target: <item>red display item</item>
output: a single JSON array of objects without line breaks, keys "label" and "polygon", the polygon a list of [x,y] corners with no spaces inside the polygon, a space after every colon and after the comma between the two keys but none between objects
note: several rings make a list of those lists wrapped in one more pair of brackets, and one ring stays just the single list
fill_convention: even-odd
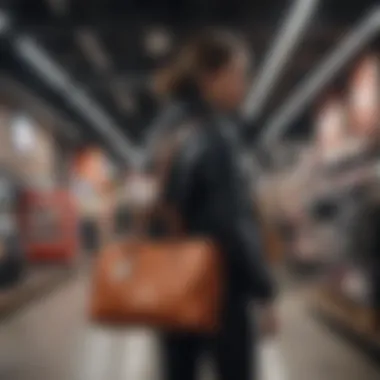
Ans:
[{"label": "red display item", "polygon": [[32,262],[58,262],[70,264],[74,262],[77,256],[79,249],[78,224],[78,218],[74,201],[71,195],[68,191],[61,190],[57,191],[43,192],[27,192],[25,195],[24,208],[22,218],[22,231],[24,239],[27,258]]}]

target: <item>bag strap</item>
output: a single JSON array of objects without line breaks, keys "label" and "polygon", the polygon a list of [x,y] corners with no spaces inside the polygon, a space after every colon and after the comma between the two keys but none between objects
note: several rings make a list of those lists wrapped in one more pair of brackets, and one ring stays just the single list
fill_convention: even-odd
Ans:
[{"label": "bag strap", "polygon": [[174,160],[180,148],[191,132],[191,128],[190,125],[183,125],[173,132],[173,130],[167,138],[164,143],[160,144],[159,148],[156,154],[158,164],[157,167],[156,179],[158,183],[159,193],[160,194],[153,206],[145,210],[137,222],[137,234],[145,234],[150,220],[155,217],[158,217],[161,221],[165,222],[169,230],[170,235],[178,237],[185,233],[183,222],[178,212],[165,203],[162,196],[164,190],[171,170],[172,169]]}]

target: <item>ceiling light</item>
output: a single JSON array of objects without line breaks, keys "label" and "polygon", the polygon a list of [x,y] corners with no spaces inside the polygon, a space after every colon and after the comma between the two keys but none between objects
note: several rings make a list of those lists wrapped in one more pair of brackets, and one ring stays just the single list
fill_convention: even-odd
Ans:
[{"label": "ceiling light", "polygon": [[154,58],[160,57],[168,53],[171,48],[172,42],[169,33],[162,29],[155,29],[148,32],[145,37],[145,48],[148,54]]}]

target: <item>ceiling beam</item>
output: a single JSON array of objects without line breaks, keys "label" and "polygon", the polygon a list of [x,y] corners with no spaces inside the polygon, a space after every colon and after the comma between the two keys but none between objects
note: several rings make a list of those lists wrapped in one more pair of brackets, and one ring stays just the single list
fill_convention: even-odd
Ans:
[{"label": "ceiling beam", "polygon": [[127,164],[137,165],[139,161],[139,155],[134,146],[122,133],[122,128],[114,122],[113,118],[105,112],[100,105],[95,102],[70,76],[70,75],[48,56],[48,54],[34,41],[27,37],[20,35],[13,40],[13,44],[15,51],[18,55],[34,72],[37,76],[51,87],[55,91],[63,96],[68,102],[102,137],[106,142],[112,146],[115,151],[124,161]]},{"label": "ceiling beam", "polygon": [[265,103],[272,91],[289,60],[301,40],[305,36],[304,32],[309,24],[320,0],[294,0],[293,5],[288,14],[264,60],[257,76],[252,84],[252,88],[247,98],[247,100],[243,108],[243,113],[247,119],[254,120],[259,117]]},{"label": "ceiling beam", "polygon": [[48,123],[49,127],[53,129],[62,136],[64,136],[73,142],[78,143],[82,140],[82,136],[81,129],[78,125],[71,121],[69,116],[57,110],[32,91],[17,81],[12,79],[8,76],[0,76],[0,94],[4,94],[8,100],[25,108],[32,115]]},{"label": "ceiling beam", "polygon": [[276,142],[286,131],[289,126],[315,98],[360,51],[365,45],[370,43],[380,32],[380,6],[377,6],[369,12],[347,36],[342,41],[320,64],[308,77],[305,81],[301,83],[295,91],[273,116],[268,122],[264,129],[264,133],[261,142],[267,147]]},{"label": "ceiling beam", "polygon": [[[51,21],[44,24],[25,24],[24,27],[32,34],[36,37],[50,39],[54,39],[67,36],[82,30],[90,29],[105,35],[111,35],[114,33],[122,37],[123,34],[137,34],[150,23],[135,20],[120,20],[120,22],[117,20],[107,21],[100,23],[79,23],[72,19],[70,28],[64,25],[56,25]],[[272,25],[264,24],[258,21],[244,25],[238,24],[237,29],[243,32],[249,40],[258,42],[262,41],[267,42],[276,31]],[[340,35],[346,31],[350,24],[338,23],[320,26],[316,26],[306,31],[304,36],[308,39],[315,41],[326,40]],[[176,25],[174,26],[167,25],[167,29],[181,35],[182,31],[185,34],[189,32],[188,28]]]}]

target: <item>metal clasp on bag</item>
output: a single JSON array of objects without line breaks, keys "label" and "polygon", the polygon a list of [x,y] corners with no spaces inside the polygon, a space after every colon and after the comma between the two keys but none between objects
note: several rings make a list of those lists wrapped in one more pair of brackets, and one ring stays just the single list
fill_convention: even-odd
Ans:
[{"label": "metal clasp on bag", "polygon": [[112,280],[115,282],[121,282],[129,279],[131,276],[133,272],[133,254],[132,257],[124,257],[113,264],[113,267],[111,272]]},{"label": "metal clasp on bag", "polygon": [[112,279],[116,282],[120,282],[126,280],[128,280],[131,276],[133,271],[132,270],[132,264],[130,260],[123,260],[123,261],[115,263],[114,266],[112,273]]}]

